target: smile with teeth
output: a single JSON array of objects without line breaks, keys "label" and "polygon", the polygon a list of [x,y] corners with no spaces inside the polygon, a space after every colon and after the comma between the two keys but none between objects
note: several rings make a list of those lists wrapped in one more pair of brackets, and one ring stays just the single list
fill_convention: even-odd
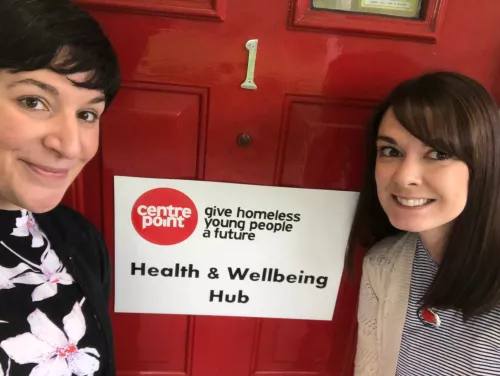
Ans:
[{"label": "smile with teeth", "polygon": [[402,205],[404,206],[415,207],[427,205],[432,202],[435,200],[422,198],[414,199],[406,199],[399,197],[395,196],[396,200]]}]

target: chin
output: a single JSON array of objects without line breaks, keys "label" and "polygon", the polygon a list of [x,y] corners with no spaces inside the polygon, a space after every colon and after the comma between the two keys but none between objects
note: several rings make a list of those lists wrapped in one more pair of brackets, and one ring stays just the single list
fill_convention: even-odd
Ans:
[{"label": "chin", "polygon": [[60,202],[59,201],[54,203],[52,202],[44,202],[38,203],[40,202],[32,203],[34,202],[27,203],[24,207],[24,209],[36,214],[42,214],[50,211],[56,207]]},{"label": "chin", "polygon": [[418,233],[423,232],[432,228],[433,227],[428,224],[415,221],[410,221],[392,220],[390,219],[391,224],[397,229],[403,231],[415,233]]},{"label": "chin", "polygon": [[34,213],[39,214],[45,213],[50,211],[56,207],[62,201],[63,195],[59,194],[52,194],[54,195],[39,197],[32,197],[26,198],[19,203],[18,206],[22,207],[22,208]]}]

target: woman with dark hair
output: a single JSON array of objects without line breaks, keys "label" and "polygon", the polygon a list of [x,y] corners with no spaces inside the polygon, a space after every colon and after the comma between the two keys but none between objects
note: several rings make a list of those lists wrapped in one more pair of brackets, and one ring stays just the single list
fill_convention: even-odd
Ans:
[{"label": "woman with dark hair", "polygon": [[370,248],[364,260],[358,311],[359,326],[355,375],[405,376],[428,375],[473,376],[500,375],[500,122],[499,109],[493,98],[478,82],[457,73],[437,71],[402,83],[389,95],[376,112],[368,132],[366,172],[350,236],[347,257],[348,265],[352,266],[355,250],[359,246]]},{"label": "woman with dark hair", "polygon": [[110,293],[110,264],[108,252],[100,234],[84,217],[59,204],[67,189],[98,149],[100,117],[116,95],[120,84],[119,68],[115,52],[95,20],[67,0],[0,0],[0,168],[0,375],[20,376],[111,375],[115,375],[113,338],[108,308]]}]

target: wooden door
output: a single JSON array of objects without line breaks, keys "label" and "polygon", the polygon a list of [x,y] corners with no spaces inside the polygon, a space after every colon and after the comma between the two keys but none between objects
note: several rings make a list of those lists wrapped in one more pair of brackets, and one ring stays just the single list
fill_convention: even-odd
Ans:
[{"label": "wooden door", "polygon": [[[68,194],[67,201],[87,216],[103,230],[110,249],[114,255],[113,175],[187,179],[344,190],[358,190],[362,176],[364,127],[374,105],[400,80],[433,69],[453,69],[475,77],[496,93],[500,40],[498,33],[500,2],[488,0],[399,0],[79,0],[101,23],[118,51],[124,79],[122,90],[102,122],[102,153],[90,164]],[[168,315],[113,314],[116,341],[118,373],[123,376],[144,374],[206,376],[317,376],[350,375],[355,351],[357,284],[344,280],[339,293],[334,316],[330,322],[314,321]],[[258,39],[255,79],[257,90],[245,90],[240,87],[246,76],[248,53],[244,46],[250,39]]]}]

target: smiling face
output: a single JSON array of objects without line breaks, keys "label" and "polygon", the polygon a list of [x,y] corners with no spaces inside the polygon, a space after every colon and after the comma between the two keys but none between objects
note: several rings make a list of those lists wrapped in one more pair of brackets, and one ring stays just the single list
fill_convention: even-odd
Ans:
[{"label": "smiling face", "polygon": [[10,73],[6,71],[0,71],[0,209],[12,210],[22,208],[35,212],[44,212],[52,209],[59,203],[70,185],[85,165],[97,153],[99,139],[99,119],[105,107],[103,94],[96,90],[90,90],[74,86],[71,81],[82,82],[87,76],[83,73],[64,76],[45,69],[31,72]]},{"label": "smiling face", "polygon": [[383,117],[378,133],[377,144],[378,151],[375,172],[378,198],[392,225],[398,229],[406,231],[430,234],[440,237],[447,232],[450,225],[463,211],[467,201],[469,170],[465,163],[449,155],[435,150],[424,144],[410,133],[399,123],[390,108]]}]

